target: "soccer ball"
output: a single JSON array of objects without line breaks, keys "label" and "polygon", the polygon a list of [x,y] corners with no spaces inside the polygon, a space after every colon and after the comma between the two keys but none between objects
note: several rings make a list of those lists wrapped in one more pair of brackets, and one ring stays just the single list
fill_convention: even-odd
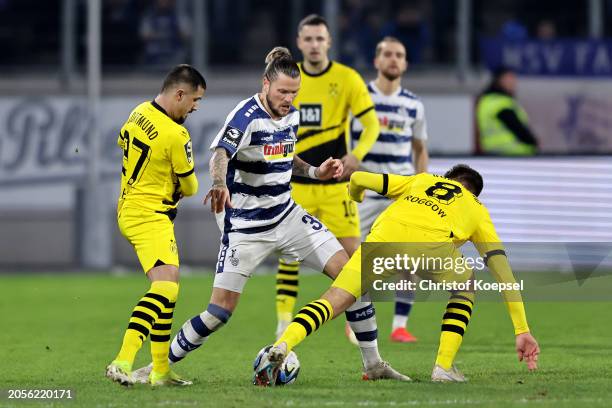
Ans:
[{"label": "soccer ball", "polygon": [[[287,356],[279,368],[274,385],[279,386],[292,384],[296,381],[300,368],[300,364],[296,354],[292,350]],[[261,349],[258,353],[253,363],[254,372],[256,373],[262,369],[265,369],[264,365],[268,365],[267,355],[266,355],[272,346],[270,345]],[[254,379],[254,384],[257,384],[255,378]]]},{"label": "soccer ball", "polygon": [[279,373],[276,380],[276,385],[286,385],[293,384],[297,379],[298,374],[300,370],[300,363],[295,352],[291,351],[285,359],[282,364],[280,368]]}]

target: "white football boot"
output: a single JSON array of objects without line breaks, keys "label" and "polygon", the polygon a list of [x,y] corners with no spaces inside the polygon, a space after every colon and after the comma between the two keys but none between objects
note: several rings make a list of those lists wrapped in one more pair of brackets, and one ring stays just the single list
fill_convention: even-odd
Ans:
[{"label": "white football boot", "polygon": [[147,384],[149,383],[149,376],[152,371],[153,366],[152,362],[148,365],[140,368],[136,370],[132,371],[131,375],[134,382],[134,383]]},{"label": "white football boot", "polygon": [[440,365],[435,365],[432,372],[431,379],[434,382],[466,382],[468,381],[462,373],[453,365],[450,370],[446,370],[439,366]]},{"label": "white football boot", "polygon": [[389,362],[381,361],[376,365],[365,370],[362,376],[363,380],[373,381],[383,379],[390,379],[407,382],[412,381],[411,378],[398,372],[390,366]]}]

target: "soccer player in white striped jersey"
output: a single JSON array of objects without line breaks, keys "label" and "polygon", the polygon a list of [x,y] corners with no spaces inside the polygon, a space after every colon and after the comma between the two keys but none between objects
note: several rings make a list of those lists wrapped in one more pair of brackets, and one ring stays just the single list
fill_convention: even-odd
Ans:
[{"label": "soccer player in white striped jersey", "polygon": [[[294,153],[300,113],[291,105],[300,87],[301,76],[299,68],[286,48],[276,47],[267,55],[262,92],[241,102],[228,116],[224,126],[210,146],[214,152],[210,165],[213,184],[204,201],[205,205],[209,200],[214,214],[223,214],[222,237],[211,298],[206,310],[185,322],[171,343],[169,357],[170,363],[176,363],[204,343],[209,336],[227,323],[237,305],[245,284],[254,270],[267,256],[276,251],[285,259],[302,262],[334,279],[348,260],[348,255],[336,238],[320,221],[296,204],[291,197],[290,179],[292,175],[328,180],[342,176],[343,166],[341,160],[329,158],[316,168],[303,161]],[[381,359],[377,347],[361,347],[362,358],[366,374],[371,379],[388,378],[407,381],[410,379],[397,372]],[[375,324],[372,317],[365,310],[358,323],[362,325]],[[132,374],[138,380],[146,371],[146,367]]]},{"label": "soccer player in white striped jersey", "polygon": [[[380,123],[380,133],[376,143],[362,161],[360,169],[368,172],[407,175],[426,172],[429,160],[427,146],[427,129],[423,104],[417,96],[401,86],[401,79],[408,66],[405,46],[396,37],[385,37],[377,44],[374,62],[377,73],[376,79],[368,84],[368,89],[375,106],[375,110]],[[390,341],[407,343],[418,340],[406,328],[408,317],[412,307],[414,293],[410,291],[397,291],[395,309]],[[362,242],[367,236],[374,221],[388,206],[392,201],[369,190],[363,202],[358,205],[360,220]],[[353,141],[358,140],[361,130],[361,123],[353,119],[351,133]]]}]

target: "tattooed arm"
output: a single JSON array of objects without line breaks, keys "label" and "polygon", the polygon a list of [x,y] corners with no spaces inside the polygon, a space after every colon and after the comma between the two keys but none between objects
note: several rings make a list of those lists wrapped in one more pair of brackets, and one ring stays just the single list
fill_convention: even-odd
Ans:
[{"label": "tattooed arm", "polygon": [[[310,177],[309,173],[309,169],[314,166],[312,166],[307,163],[301,159],[296,155],[293,158],[293,164],[292,175],[304,177]],[[316,174],[316,168],[315,170],[315,176]]]},{"label": "tattooed arm", "polygon": [[292,174],[297,176],[308,177],[320,180],[328,180],[332,178],[338,178],[342,174],[343,168],[341,160],[329,158],[322,163],[319,167],[313,167],[301,159],[296,155],[293,159],[293,167]]},{"label": "tattooed arm", "polygon": [[226,178],[229,159],[227,151],[223,148],[217,147],[214,152],[209,164],[211,177],[213,181],[213,184],[204,199],[205,206],[210,198],[211,211],[215,213],[219,213],[224,211],[225,207],[232,208],[231,196],[226,184]]}]

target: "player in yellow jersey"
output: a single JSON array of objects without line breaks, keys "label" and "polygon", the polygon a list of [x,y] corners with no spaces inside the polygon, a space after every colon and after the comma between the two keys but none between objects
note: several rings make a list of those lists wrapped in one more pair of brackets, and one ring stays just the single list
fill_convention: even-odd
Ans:
[{"label": "player in yellow jersey", "polygon": [[[331,39],[326,20],[319,15],[309,15],[298,24],[297,45],[303,55],[303,61],[299,64],[302,76],[301,88],[293,104],[300,112],[300,127],[297,135],[296,154],[316,167],[330,157],[342,160],[344,167],[343,176],[338,180],[321,181],[297,176],[292,177],[292,196],[306,211],[319,219],[337,238],[349,255],[353,254],[359,245],[360,239],[359,217],[356,205],[349,197],[347,191],[348,177],[358,168],[361,161],[375,143],[379,132],[379,124],[367,86],[359,74],[351,68],[329,59],[328,52],[331,46]],[[297,295],[299,264],[280,259],[277,277],[277,316],[278,320],[277,335],[282,333],[291,320]],[[376,349],[377,334],[373,308],[370,308],[372,320],[366,324],[360,321],[363,331],[356,334],[361,347]],[[355,149],[349,150],[349,123],[351,114],[359,120],[363,129]],[[355,304],[355,311],[369,306],[369,302]]]},{"label": "player in yellow jersey", "polygon": [[164,81],[161,91],[154,100],[142,103],[133,110],[120,131],[118,143],[123,150],[121,189],[117,210],[118,224],[121,232],[134,248],[143,269],[151,283],[149,290],[140,300],[132,312],[120,351],[115,359],[106,369],[106,377],[123,385],[130,385],[134,383],[131,373],[134,358],[146,338],[150,334],[153,369],[149,377],[151,385],[190,385],[171,370],[168,363],[168,353],[173,312],[179,289],[179,259],[173,224],[180,198],[193,195],[197,192],[198,182],[195,175],[191,140],[188,132],[182,125],[190,113],[197,110],[206,88],[206,83],[202,75],[194,68],[188,65],[178,65],[169,72]]},{"label": "player in yellow jersey", "polygon": [[[374,191],[395,201],[376,220],[365,242],[407,242],[416,243],[413,256],[438,257],[443,256],[455,260],[463,256],[457,248],[468,240],[472,241],[498,282],[509,283],[516,282],[500,241],[487,210],[476,198],[482,190],[483,182],[479,173],[465,165],[456,165],[442,177],[423,173],[413,176],[405,176],[357,172],[352,175],[350,185],[350,195],[356,201],[363,201],[365,189]],[[328,291],[319,299],[303,307],[266,356],[275,368],[282,362],[287,353],[325,322],[345,310],[368,289],[362,287],[361,246],[344,267]],[[474,292],[467,290],[452,291],[444,314],[439,348],[432,375],[432,381],[464,382],[466,378],[454,367],[453,362],[470,319],[474,300]],[[515,290],[504,290],[503,294],[514,328],[517,353],[520,361],[525,360],[530,370],[536,369],[539,347],[537,342],[530,332],[520,292]],[[462,282],[473,279],[472,272],[459,274],[455,270],[416,270],[420,277],[435,281]],[[258,373],[273,379],[275,370]],[[312,312],[324,308],[319,314]]]}]

